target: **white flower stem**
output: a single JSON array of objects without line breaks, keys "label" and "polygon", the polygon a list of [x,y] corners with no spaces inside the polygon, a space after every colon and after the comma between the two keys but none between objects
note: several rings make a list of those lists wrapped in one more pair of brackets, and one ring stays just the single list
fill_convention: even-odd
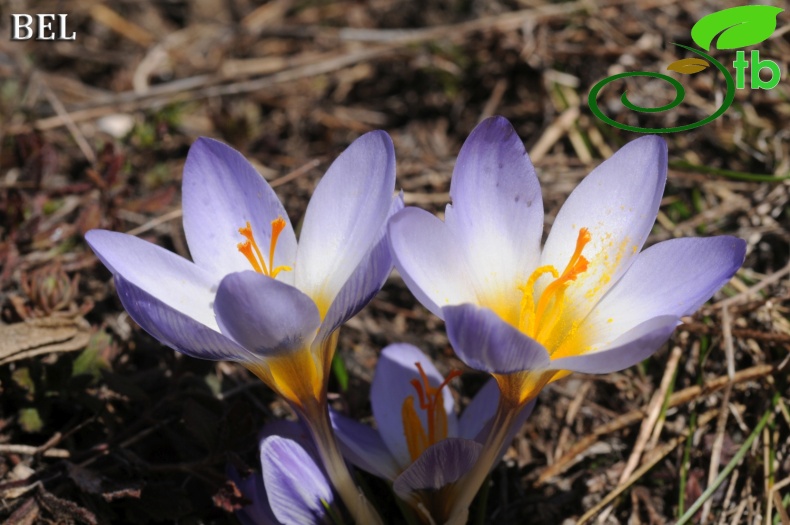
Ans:
[{"label": "white flower stem", "polygon": [[382,520],[360,489],[355,484],[339,449],[330,421],[326,402],[296,410],[298,411],[310,430],[318,452],[333,486],[342,499],[357,525],[383,525]]}]

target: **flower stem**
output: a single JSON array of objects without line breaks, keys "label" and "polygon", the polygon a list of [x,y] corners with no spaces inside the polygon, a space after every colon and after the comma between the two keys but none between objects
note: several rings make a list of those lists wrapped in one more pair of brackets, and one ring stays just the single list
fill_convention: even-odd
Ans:
[{"label": "flower stem", "polygon": [[312,404],[307,407],[295,407],[310,431],[317,449],[331,482],[345,504],[355,522],[359,525],[383,525],[382,521],[378,514],[364,495],[354,482],[340,451],[335,437],[331,427],[327,404],[326,402]]},{"label": "flower stem", "polygon": [[507,439],[510,434],[511,428],[524,405],[514,406],[501,398],[491,424],[491,429],[487,437],[480,456],[470,471],[457,481],[455,488],[456,492],[452,507],[449,511],[449,515],[446,519],[445,525],[464,525],[468,518],[468,509],[500,456],[500,452],[507,444]]}]

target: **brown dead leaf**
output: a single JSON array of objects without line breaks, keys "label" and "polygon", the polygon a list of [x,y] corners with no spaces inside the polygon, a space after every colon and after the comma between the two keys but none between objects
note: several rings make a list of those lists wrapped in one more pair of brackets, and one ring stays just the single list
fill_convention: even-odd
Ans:
[{"label": "brown dead leaf", "polygon": [[44,318],[34,319],[26,322],[4,325],[0,325],[0,365],[46,353],[76,351],[85,348],[90,338],[90,325],[80,317],[73,318],[52,316]]}]

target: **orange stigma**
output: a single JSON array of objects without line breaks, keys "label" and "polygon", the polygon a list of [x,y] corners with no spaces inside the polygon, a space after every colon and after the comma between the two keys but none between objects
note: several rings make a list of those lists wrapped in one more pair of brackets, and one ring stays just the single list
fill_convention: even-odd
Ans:
[{"label": "orange stigma", "polygon": [[[564,294],[569,284],[588,269],[589,261],[582,254],[583,249],[593,239],[587,228],[581,228],[578,235],[574,252],[562,274],[558,274],[557,269],[550,265],[539,267],[532,274],[525,285],[519,287],[523,295],[518,329],[545,345],[551,353],[552,350],[550,343],[558,343],[562,341],[553,341],[554,330],[561,318],[565,304]],[[537,280],[545,273],[551,273],[555,280],[545,288],[536,305],[534,298],[534,286]]]},{"label": "orange stigma", "polygon": [[448,430],[447,421],[447,414],[445,410],[442,390],[453,379],[461,375],[461,371],[455,370],[451,371],[441,384],[435,388],[430,386],[429,380],[420,363],[415,363],[420,375],[420,380],[416,379],[411,380],[419,399],[419,408],[425,412],[428,428],[426,433],[415,407],[414,396],[410,396],[405,399],[402,408],[402,418],[404,431],[411,460],[415,461],[428,447],[446,438]]},{"label": "orange stigma", "polygon": [[272,278],[276,277],[280,271],[290,271],[293,269],[288,266],[280,266],[274,267],[274,255],[278,239],[280,234],[286,226],[285,220],[280,216],[271,222],[272,231],[270,243],[268,265],[268,267],[262,253],[255,240],[250,223],[248,220],[245,227],[239,228],[239,233],[247,240],[236,245],[238,249],[247,259],[255,271],[263,274]]}]

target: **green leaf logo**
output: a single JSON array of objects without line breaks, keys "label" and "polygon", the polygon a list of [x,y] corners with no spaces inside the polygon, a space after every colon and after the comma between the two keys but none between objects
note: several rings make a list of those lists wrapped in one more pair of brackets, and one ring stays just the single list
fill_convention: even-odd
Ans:
[{"label": "green leaf logo", "polygon": [[715,37],[721,33],[716,43],[717,49],[733,49],[757,44],[769,38],[776,28],[777,23],[776,18],[783,9],[764,5],[750,5],[726,9],[721,11],[715,12],[700,19],[693,27],[691,31],[691,36],[695,43],[708,52]]}]

